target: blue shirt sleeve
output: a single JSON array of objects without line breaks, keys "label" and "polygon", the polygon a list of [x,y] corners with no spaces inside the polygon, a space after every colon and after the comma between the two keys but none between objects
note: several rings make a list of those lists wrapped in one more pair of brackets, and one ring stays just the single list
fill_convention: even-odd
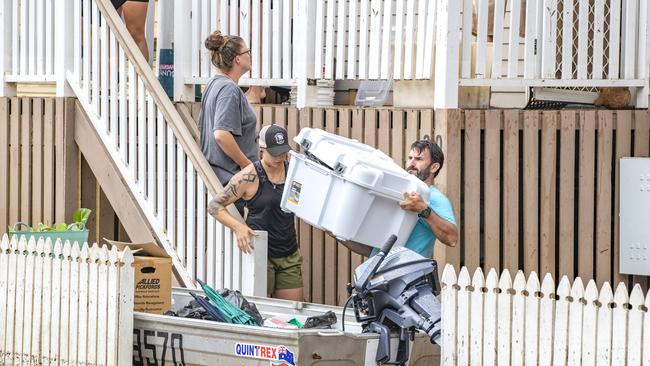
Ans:
[{"label": "blue shirt sleeve", "polygon": [[455,219],[452,206],[448,198],[437,189],[432,189],[429,198],[428,203],[432,210],[439,216],[452,224],[456,225]]}]

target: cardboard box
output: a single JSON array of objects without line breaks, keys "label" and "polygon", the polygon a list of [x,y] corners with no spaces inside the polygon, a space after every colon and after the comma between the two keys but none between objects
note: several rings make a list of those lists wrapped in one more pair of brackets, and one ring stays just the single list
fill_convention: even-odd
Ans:
[{"label": "cardboard box", "polygon": [[109,245],[117,246],[118,250],[122,250],[128,247],[133,251],[134,257],[134,272],[135,282],[134,305],[134,311],[144,312],[156,314],[162,314],[171,309],[172,287],[172,260],[163,249],[154,243],[144,243],[138,244],[121,242],[104,239]]}]

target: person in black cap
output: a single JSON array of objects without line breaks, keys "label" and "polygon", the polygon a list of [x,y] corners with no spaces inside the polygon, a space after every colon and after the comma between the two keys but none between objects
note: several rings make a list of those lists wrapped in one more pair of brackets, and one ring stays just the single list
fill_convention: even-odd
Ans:
[{"label": "person in black cap", "polygon": [[[300,301],[304,301],[301,266],[302,258],[298,248],[294,222],[294,214],[283,212],[280,206],[288,166],[287,157],[289,149],[287,131],[282,127],[272,124],[262,128],[259,134],[259,143],[262,159],[247,166],[232,177],[222,192],[208,204],[208,211],[215,219],[235,232],[238,246],[244,253],[251,253],[254,249],[251,239],[255,230],[268,231],[267,295],[271,297]],[[243,200],[248,210],[245,224],[237,220],[225,208],[239,199]]]}]

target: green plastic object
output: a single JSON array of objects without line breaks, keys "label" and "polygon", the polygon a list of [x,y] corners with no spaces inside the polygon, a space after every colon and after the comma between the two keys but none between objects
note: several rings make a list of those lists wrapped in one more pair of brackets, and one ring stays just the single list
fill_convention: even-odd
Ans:
[{"label": "green plastic object", "polygon": [[202,281],[197,280],[201,286],[205,294],[209,299],[211,304],[218,308],[218,309],[226,319],[227,322],[235,324],[252,325],[259,325],[254,319],[245,312],[229,302],[207,284]]},{"label": "green plastic object", "polygon": [[298,328],[302,328],[303,326],[303,324],[299,322],[296,318],[293,318],[286,323],[288,323],[294,325]]},{"label": "green plastic object", "polygon": [[44,239],[51,238],[53,246],[57,239],[61,239],[63,244],[67,239],[71,243],[76,242],[79,247],[83,247],[83,243],[87,242],[89,231],[86,229],[84,224],[80,222],[68,225],[65,231],[31,231],[30,226],[22,222],[17,222],[8,233],[11,237],[12,235],[25,236],[27,241],[33,236],[37,242],[42,236]]}]

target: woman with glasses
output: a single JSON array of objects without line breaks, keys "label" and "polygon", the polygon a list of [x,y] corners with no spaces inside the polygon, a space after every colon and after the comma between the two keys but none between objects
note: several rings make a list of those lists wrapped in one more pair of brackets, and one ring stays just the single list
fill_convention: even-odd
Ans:
[{"label": "woman with glasses", "polygon": [[[244,40],[238,36],[223,35],[218,31],[214,31],[205,41],[205,46],[211,53],[211,61],[217,69],[217,73],[207,84],[203,94],[199,125],[202,151],[211,165],[220,182],[225,186],[236,173],[253,162],[259,160],[259,150],[256,140],[256,116],[246,97],[238,86],[239,78],[251,69],[251,53]],[[239,211],[243,214],[243,203],[241,200],[235,203]]]}]

